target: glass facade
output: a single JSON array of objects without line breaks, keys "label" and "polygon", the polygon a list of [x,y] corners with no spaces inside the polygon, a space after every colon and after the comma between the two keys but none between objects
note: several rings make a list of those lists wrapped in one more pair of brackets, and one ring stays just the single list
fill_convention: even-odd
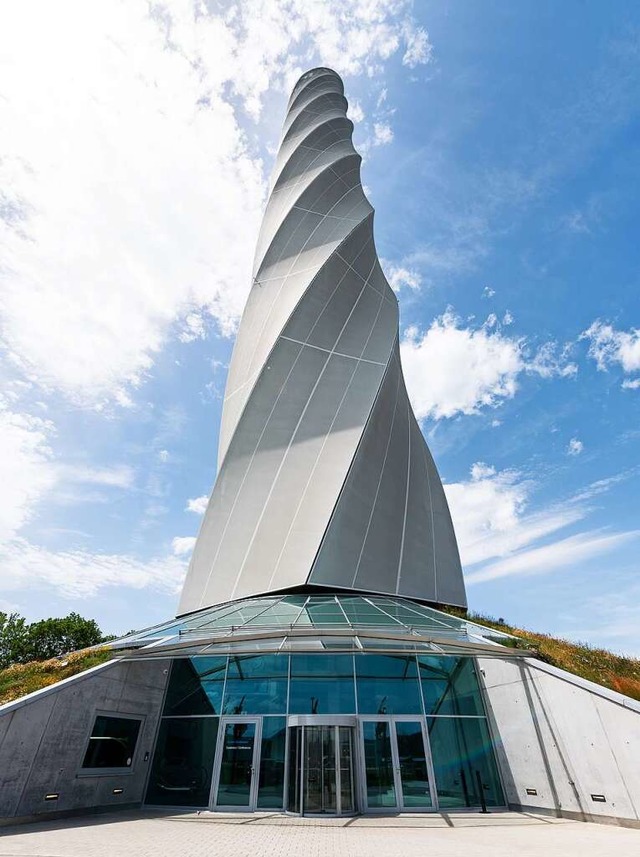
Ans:
[{"label": "glass facade", "polygon": [[[482,795],[487,806],[505,805],[473,658],[450,655],[351,653],[324,652],[184,657],[173,662],[147,794],[147,803],[179,806],[259,809],[289,809],[321,812],[383,810],[421,810],[480,807]],[[366,610],[361,609],[357,621],[367,621]],[[296,723],[306,723],[304,735]]]}]

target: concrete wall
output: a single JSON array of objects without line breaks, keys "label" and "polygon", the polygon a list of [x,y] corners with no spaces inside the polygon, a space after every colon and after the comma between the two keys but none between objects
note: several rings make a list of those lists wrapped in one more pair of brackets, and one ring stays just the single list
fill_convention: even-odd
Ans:
[{"label": "concrete wall", "polygon": [[[564,816],[640,827],[640,703],[531,658],[522,662],[479,659],[478,664],[484,675],[489,716],[497,743],[497,752],[509,804],[514,808],[530,808]],[[604,795],[604,802],[593,800],[592,795]],[[538,794],[527,794],[527,789],[534,789]]]},{"label": "concrete wall", "polygon": [[[148,771],[152,761],[155,736],[170,662],[164,660],[144,662],[113,661],[16,701],[0,707],[0,819],[10,817],[28,817],[51,812],[58,813],[99,807],[138,804],[143,800]],[[96,712],[141,715],[144,719],[139,735],[131,768],[117,775],[83,776],[80,771]],[[44,801],[46,793],[59,793],[58,800]],[[120,795],[113,795],[113,788],[124,789]]]}]

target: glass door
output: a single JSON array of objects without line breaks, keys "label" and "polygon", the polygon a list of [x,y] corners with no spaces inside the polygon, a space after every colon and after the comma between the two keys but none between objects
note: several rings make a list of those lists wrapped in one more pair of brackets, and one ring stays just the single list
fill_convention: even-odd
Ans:
[{"label": "glass door", "polygon": [[290,726],[289,735],[289,779],[287,808],[291,812],[314,815],[326,814],[331,815],[351,814],[355,811],[353,746],[353,727],[329,724]]},{"label": "glass door", "polygon": [[215,782],[213,805],[215,809],[242,810],[253,811],[256,807],[258,777],[256,775],[259,769],[260,724],[259,718],[222,718],[214,776]]},{"label": "glass door", "polygon": [[379,717],[375,719],[364,719],[362,725],[365,774],[365,784],[367,808],[371,810],[424,811],[434,808],[431,790],[430,764],[425,737],[424,725],[420,720],[408,718]]},{"label": "glass door", "polygon": [[336,785],[337,787],[335,740],[335,727],[329,726],[305,726],[303,773],[303,807],[304,813],[317,814],[323,813],[336,814],[337,810]]}]

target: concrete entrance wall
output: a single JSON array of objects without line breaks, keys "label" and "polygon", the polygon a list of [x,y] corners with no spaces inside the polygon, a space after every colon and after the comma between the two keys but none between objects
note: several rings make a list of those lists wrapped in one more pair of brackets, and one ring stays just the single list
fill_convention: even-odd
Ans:
[{"label": "concrete entrance wall", "polygon": [[549,811],[562,816],[617,823],[640,827],[640,703],[534,659],[518,662],[479,658],[478,664],[484,676],[488,712],[496,742],[497,758],[502,770],[507,799],[511,807]]},{"label": "concrete entrance wall", "polygon": [[[153,754],[153,747],[170,661],[124,662],[115,660],[0,707],[0,818],[15,818],[85,809],[140,804]],[[143,718],[131,768],[117,774],[85,776],[80,771],[96,713],[137,715]],[[45,800],[46,794],[59,794],[57,799]],[[122,789],[122,793],[114,794],[114,789]]]}]

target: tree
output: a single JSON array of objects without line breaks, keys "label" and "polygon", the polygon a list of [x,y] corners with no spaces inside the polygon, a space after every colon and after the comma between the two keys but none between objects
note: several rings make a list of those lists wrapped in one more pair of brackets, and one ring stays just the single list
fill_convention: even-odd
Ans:
[{"label": "tree", "polygon": [[0,668],[3,668],[14,662],[20,662],[25,653],[27,632],[28,627],[24,618],[15,613],[9,614],[0,611]]},{"label": "tree", "polygon": [[95,620],[85,619],[73,611],[65,618],[51,618],[34,623],[28,626],[26,645],[28,660],[43,660],[62,655],[69,652],[95,645],[103,641],[103,635]]},{"label": "tree", "polygon": [[44,660],[104,642],[105,638],[95,620],[82,618],[79,614],[73,612],[63,618],[50,618],[29,624],[17,613],[10,614],[0,613],[0,669],[14,663],[23,663],[34,660]]}]

